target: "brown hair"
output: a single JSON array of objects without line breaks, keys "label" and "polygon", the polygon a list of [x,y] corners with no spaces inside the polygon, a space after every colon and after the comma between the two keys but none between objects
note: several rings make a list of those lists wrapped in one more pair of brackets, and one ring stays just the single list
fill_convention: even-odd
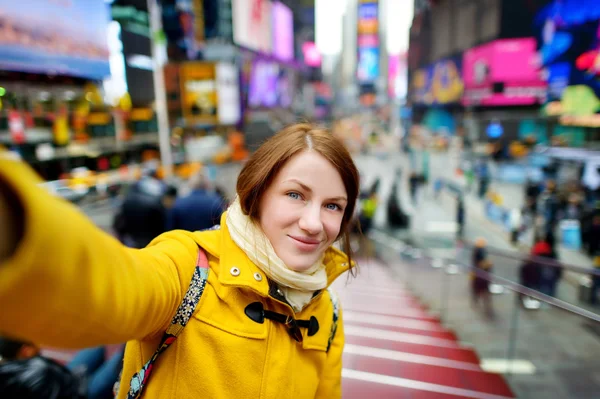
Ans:
[{"label": "brown hair", "polygon": [[[348,196],[348,201],[345,208],[338,238],[342,237],[348,260],[348,264],[352,266],[352,256],[350,247],[349,226],[359,193],[359,174],[350,154],[341,142],[331,134],[328,130],[309,123],[298,123],[286,127],[264,142],[251,157],[241,171],[237,181],[236,191],[239,197],[242,211],[256,221],[259,216],[259,206],[262,196],[277,174],[293,156],[303,151],[310,150],[315,151],[328,160],[340,174]],[[352,268],[350,272],[354,275]]]}]

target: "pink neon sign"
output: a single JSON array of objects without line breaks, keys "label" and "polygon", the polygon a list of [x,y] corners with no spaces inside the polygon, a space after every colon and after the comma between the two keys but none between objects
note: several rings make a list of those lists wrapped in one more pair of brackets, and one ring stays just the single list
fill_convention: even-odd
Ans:
[{"label": "pink neon sign", "polygon": [[536,43],[534,38],[521,38],[497,40],[484,45],[473,48],[465,52],[463,56],[463,77],[465,88],[462,103],[466,105],[500,106],[505,105],[532,105],[543,99],[546,95],[547,83],[542,78],[536,50]]}]

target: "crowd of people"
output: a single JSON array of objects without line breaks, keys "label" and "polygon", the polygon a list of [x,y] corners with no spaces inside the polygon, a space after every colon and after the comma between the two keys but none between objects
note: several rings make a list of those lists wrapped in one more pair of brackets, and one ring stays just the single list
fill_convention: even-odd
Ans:
[{"label": "crowd of people", "polygon": [[[141,179],[130,187],[124,195],[122,205],[115,215],[113,225],[113,230],[121,242],[128,246],[135,248],[145,248],[154,238],[167,231],[180,229],[190,231],[198,231],[207,229],[219,223],[221,214],[227,208],[227,200],[222,190],[212,184],[204,171],[199,171],[180,189],[176,186],[167,184],[158,178],[153,170],[149,170]],[[188,191],[183,195],[178,195],[180,191]]]}]

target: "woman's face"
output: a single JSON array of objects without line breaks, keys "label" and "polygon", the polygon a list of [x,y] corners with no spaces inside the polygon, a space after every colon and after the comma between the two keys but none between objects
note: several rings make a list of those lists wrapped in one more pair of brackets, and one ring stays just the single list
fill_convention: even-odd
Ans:
[{"label": "woman's face", "polygon": [[291,158],[278,173],[262,197],[259,207],[259,218],[261,227],[274,248],[276,253],[290,269],[301,272],[308,269],[321,258],[325,251],[335,240],[340,232],[341,225],[347,201],[347,194],[341,176],[330,162],[315,151],[304,151]]}]

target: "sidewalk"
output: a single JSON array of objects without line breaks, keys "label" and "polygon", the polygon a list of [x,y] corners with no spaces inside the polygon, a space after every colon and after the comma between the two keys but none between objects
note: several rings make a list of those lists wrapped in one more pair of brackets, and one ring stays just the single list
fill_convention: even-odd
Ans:
[{"label": "sidewalk", "polygon": [[[509,183],[493,180],[490,185],[490,190],[498,192],[502,197],[502,201],[501,208],[508,210],[520,208],[524,205],[524,188],[522,184]],[[475,187],[469,192],[466,191],[465,200],[469,214],[477,215],[480,222],[485,223],[505,237],[505,241],[510,244],[510,235],[506,228],[489,219],[485,211],[485,201],[476,196]],[[448,154],[434,154],[430,157],[431,163],[431,181],[438,177],[447,179],[457,185],[465,187],[462,179],[454,173],[456,169],[447,167],[451,162],[448,159]],[[559,259],[566,264],[589,268],[592,268],[592,259],[582,251],[568,249],[559,243],[558,247]],[[521,246],[520,250],[525,251],[529,250],[528,246]],[[511,247],[515,250],[518,248]]]}]

